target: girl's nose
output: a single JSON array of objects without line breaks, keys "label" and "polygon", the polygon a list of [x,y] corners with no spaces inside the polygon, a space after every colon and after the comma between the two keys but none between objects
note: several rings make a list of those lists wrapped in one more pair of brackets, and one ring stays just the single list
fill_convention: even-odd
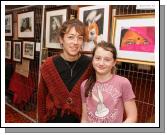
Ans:
[{"label": "girl's nose", "polygon": [[101,59],[99,64],[102,65],[104,64],[104,61],[105,60]]}]

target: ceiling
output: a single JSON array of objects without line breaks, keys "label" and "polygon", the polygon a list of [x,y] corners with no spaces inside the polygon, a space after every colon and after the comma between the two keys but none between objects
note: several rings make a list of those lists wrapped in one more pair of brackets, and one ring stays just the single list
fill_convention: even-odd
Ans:
[{"label": "ceiling", "polygon": [[27,5],[5,5],[5,10],[8,10],[18,8],[26,6]]}]

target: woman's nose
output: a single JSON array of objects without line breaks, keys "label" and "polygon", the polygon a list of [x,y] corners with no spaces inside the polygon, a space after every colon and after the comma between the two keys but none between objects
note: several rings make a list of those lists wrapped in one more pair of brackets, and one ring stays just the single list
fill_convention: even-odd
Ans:
[{"label": "woman's nose", "polygon": [[77,44],[78,42],[78,37],[75,37],[74,39],[74,43]]}]

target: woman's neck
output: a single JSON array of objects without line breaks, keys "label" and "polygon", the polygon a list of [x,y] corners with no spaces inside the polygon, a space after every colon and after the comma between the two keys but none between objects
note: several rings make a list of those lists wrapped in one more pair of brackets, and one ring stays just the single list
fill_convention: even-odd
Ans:
[{"label": "woman's neck", "polygon": [[75,56],[70,56],[63,52],[63,53],[60,54],[60,55],[64,60],[72,62],[73,61],[75,61],[79,59],[81,55],[82,54],[79,54]]},{"label": "woman's neck", "polygon": [[96,72],[96,80],[100,82],[104,82],[110,79],[112,79],[110,78],[114,75],[110,73],[108,74],[103,75],[105,74],[97,74]]}]

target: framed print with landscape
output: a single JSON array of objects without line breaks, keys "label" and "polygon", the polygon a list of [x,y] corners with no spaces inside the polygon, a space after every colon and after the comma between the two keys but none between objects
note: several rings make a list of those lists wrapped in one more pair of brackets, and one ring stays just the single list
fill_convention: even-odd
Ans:
[{"label": "framed print with landscape", "polygon": [[64,22],[66,21],[67,17],[67,9],[59,9],[61,10],[47,11],[46,14],[46,48],[59,48],[57,49],[61,48],[58,37],[59,31],[59,29],[63,23]]},{"label": "framed print with landscape", "polygon": [[34,11],[30,11],[32,12],[27,12],[18,14],[18,37],[21,38],[34,38]]},{"label": "framed print with landscape", "polygon": [[7,14],[9,15],[5,15],[5,36],[12,36],[12,14]]},{"label": "framed print with landscape", "polygon": [[11,41],[5,41],[5,58],[7,59],[11,59],[12,54],[12,50]]},{"label": "framed print with landscape", "polygon": [[112,35],[112,42],[116,47],[118,54],[118,58],[121,60],[127,60],[132,61],[135,63],[145,62],[148,63],[154,63],[154,59],[155,39],[155,19],[153,14],[148,14],[146,15],[135,15],[119,16],[115,16],[114,19]]},{"label": "framed print with landscape", "polygon": [[35,51],[35,42],[29,41],[23,41],[23,58],[25,58],[33,60],[34,59]]},{"label": "framed print with landscape", "polygon": [[20,41],[13,41],[13,61],[18,62],[20,62],[21,64],[22,60],[22,42]]},{"label": "framed print with landscape", "polygon": [[101,41],[101,40],[108,41],[109,22],[109,5],[103,6],[100,5],[96,6],[92,6],[80,7],[79,10],[79,19],[86,24],[86,39],[82,49],[84,50],[82,51],[92,51],[95,46],[95,42],[97,43]]}]

